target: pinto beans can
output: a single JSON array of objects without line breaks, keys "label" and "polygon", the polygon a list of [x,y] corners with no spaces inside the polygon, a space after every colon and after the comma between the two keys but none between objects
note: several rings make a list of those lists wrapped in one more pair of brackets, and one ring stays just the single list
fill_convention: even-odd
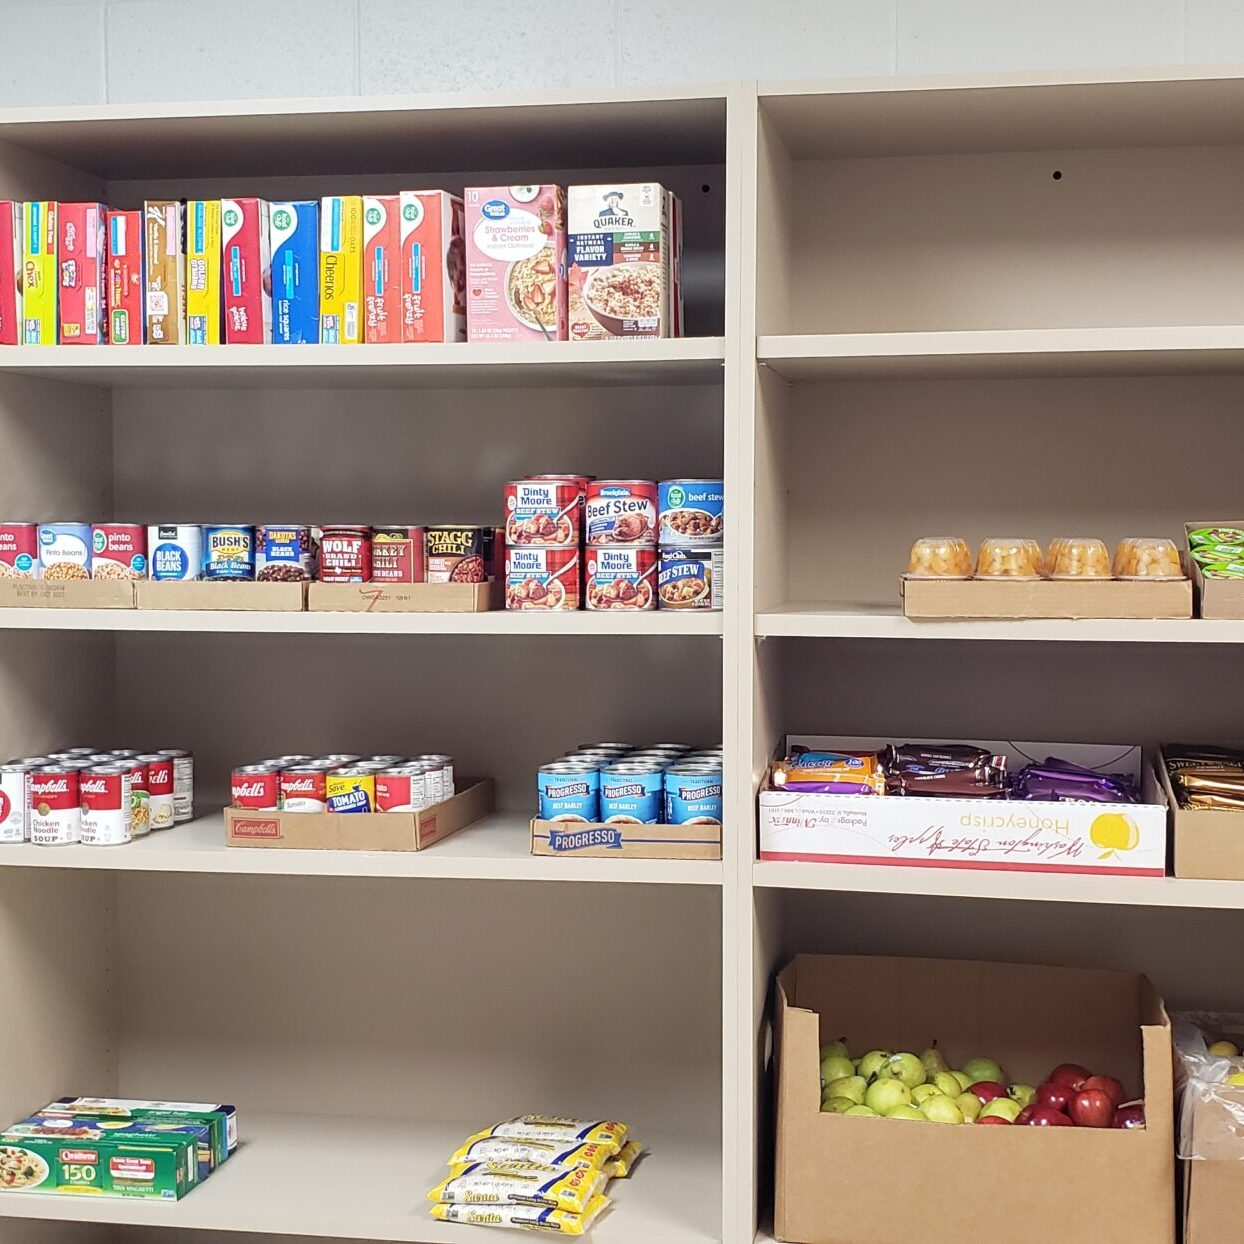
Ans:
[{"label": "pinto beans can", "polygon": [[309,526],[293,524],[270,524],[256,529],[256,578],[260,581],[308,581],[314,577],[316,561],[312,531]]},{"label": "pinto beans can", "polygon": [[320,540],[320,578],[324,583],[366,583],[372,580],[372,531],[370,526],[336,525],[322,528]]},{"label": "pinto beans can", "polygon": [[658,581],[659,608],[664,609],[696,609],[721,610],[723,597],[723,550],[719,548],[700,548],[696,549],[662,548]]},{"label": "pinto beans can", "polygon": [[147,546],[147,531],[145,525],[109,523],[92,525],[92,540],[91,573],[93,579],[144,579],[148,571]]},{"label": "pinto beans can", "polygon": [[580,522],[585,494],[583,488],[574,481],[553,479],[525,479],[507,484],[505,490],[505,543],[511,546],[539,546],[561,548],[576,548],[580,539]]},{"label": "pinto beans can", "polygon": [[478,583],[487,581],[486,551],[491,537],[486,534],[494,529],[473,525],[445,525],[426,528],[425,540],[427,567],[427,581],[434,583]]},{"label": "pinto beans can", "polygon": [[656,609],[657,552],[651,548],[628,548],[594,547],[588,549],[585,558],[584,596],[587,609],[595,611],[616,610],[642,611]]},{"label": "pinto beans can", "polygon": [[16,577],[34,579],[39,559],[38,528],[34,522],[0,522],[0,578]]},{"label": "pinto beans can", "polygon": [[508,547],[506,551],[506,608],[510,610],[577,610],[580,606],[581,565],[578,549]]},{"label": "pinto beans can", "polygon": [[300,766],[283,770],[280,774],[280,806],[282,811],[294,813],[319,813],[327,810],[326,769],[310,766]]},{"label": "pinto beans can", "polygon": [[42,846],[70,845],[81,841],[81,804],[78,772],[66,766],[42,766],[31,773],[30,841],[33,845]]},{"label": "pinto beans can", "polygon": [[380,526],[373,529],[372,544],[372,581],[392,583],[422,583],[426,581],[425,532],[423,527],[393,526]]},{"label": "pinto beans can", "polygon": [[658,489],[659,517],[659,541],[662,546],[691,547],[720,544],[723,537],[724,505],[724,487],[721,479],[676,479],[660,482]]},{"label": "pinto beans can", "polygon": [[233,770],[231,777],[231,807],[258,811],[278,811],[280,791],[280,771],[273,766],[244,766]]},{"label": "pinto beans can", "polygon": [[585,503],[586,538],[589,545],[625,545],[650,547],[656,544],[658,523],[657,486],[653,480],[595,480],[588,485]]},{"label": "pinto beans can", "polygon": [[124,845],[132,840],[131,801],[132,778],[129,768],[123,765],[98,766],[81,774],[79,780],[81,807],[81,844],[91,846]]}]

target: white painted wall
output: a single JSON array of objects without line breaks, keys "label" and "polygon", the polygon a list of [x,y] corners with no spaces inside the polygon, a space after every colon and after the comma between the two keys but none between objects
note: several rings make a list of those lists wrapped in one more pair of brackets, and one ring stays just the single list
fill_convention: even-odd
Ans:
[{"label": "white painted wall", "polygon": [[979,71],[1244,60],[1244,0],[522,0],[113,0],[0,0],[0,106],[49,103],[262,97],[597,85]]}]

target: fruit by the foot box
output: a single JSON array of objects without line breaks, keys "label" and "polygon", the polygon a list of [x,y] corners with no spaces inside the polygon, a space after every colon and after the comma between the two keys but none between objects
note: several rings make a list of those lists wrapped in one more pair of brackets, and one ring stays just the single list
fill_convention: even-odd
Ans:
[{"label": "fruit by the foot box", "polygon": [[[774,1047],[777,1065],[775,1237],[797,1244],[886,1244],[918,1238],[922,1244],[960,1244],[971,1239],[1023,1244],[1101,1244],[1126,1238],[1129,1244],[1175,1244],[1172,1031],[1162,1000],[1147,978],[1131,973],[986,962],[893,957],[800,955],[782,970],[776,982]],[[840,1038],[852,1052],[918,1050],[934,1041],[951,1068],[987,1055],[1013,1080],[1034,1085],[1065,1061],[1108,1070],[1145,1099],[1145,1128],[992,1126],[907,1123],[902,1118],[861,1117],[822,1111],[821,1047]]]}]

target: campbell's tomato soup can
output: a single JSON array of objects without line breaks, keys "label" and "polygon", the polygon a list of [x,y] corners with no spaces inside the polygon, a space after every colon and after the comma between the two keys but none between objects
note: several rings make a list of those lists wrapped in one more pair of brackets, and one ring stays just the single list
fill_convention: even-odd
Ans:
[{"label": "campbell's tomato soup can", "polygon": [[33,845],[48,846],[77,844],[81,837],[81,808],[79,778],[78,772],[63,766],[44,766],[33,771],[31,775],[30,840]]},{"label": "campbell's tomato soup can", "polygon": [[580,538],[580,523],[584,492],[575,482],[552,479],[524,479],[507,484],[505,490],[505,543],[511,546],[546,546],[564,548],[577,546]]},{"label": "campbell's tomato soup can", "polygon": [[92,846],[124,845],[132,840],[132,808],[131,795],[132,777],[129,769],[121,765],[96,766],[79,775],[81,807],[81,844]]},{"label": "campbell's tomato soup can", "polygon": [[425,546],[425,528],[387,525],[374,527],[372,535],[372,582],[421,583],[426,580]]},{"label": "campbell's tomato soup can", "polygon": [[487,581],[486,550],[490,540],[485,534],[493,529],[475,525],[427,526],[425,536],[427,582],[477,583]]},{"label": "campbell's tomato soup can", "polygon": [[335,813],[371,813],[375,811],[376,780],[375,771],[361,766],[355,766],[331,771],[326,774],[326,793],[327,811]]},{"label": "campbell's tomato soup can", "polygon": [[658,493],[656,481],[643,480],[595,480],[588,485],[585,502],[586,541],[590,545],[608,545],[655,546],[658,524]]},{"label": "campbell's tomato soup can", "polygon": [[91,576],[95,579],[145,579],[148,572],[147,543],[147,531],[145,526],[136,524],[109,523],[92,525]]},{"label": "campbell's tomato soup can", "polygon": [[372,530],[370,526],[336,525],[322,528],[320,540],[320,580],[329,583],[366,583],[372,580]]},{"label": "campbell's tomato soup can", "polygon": [[427,781],[428,765],[407,765],[381,769],[376,775],[376,812],[415,812],[432,805],[428,795]]},{"label": "campbell's tomato soup can", "polygon": [[17,844],[29,840],[30,795],[34,765],[23,762],[14,762],[0,767],[0,844]]},{"label": "campbell's tomato soup can", "polygon": [[280,771],[274,767],[253,765],[234,769],[231,776],[231,807],[258,811],[277,811],[279,807],[280,789]]},{"label": "campbell's tomato soup can", "polygon": [[577,547],[568,549],[537,547],[508,547],[506,551],[505,583],[506,608],[510,610],[577,610],[580,604],[581,561]]},{"label": "campbell's tomato soup can", "polygon": [[280,807],[282,811],[294,813],[311,813],[327,811],[326,777],[328,772],[323,768],[303,765],[283,770],[280,774]]},{"label": "campbell's tomato soup can", "polygon": [[617,610],[643,611],[656,608],[658,563],[657,553],[654,548],[593,547],[587,550],[585,556],[584,594],[587,609],[594,611]]},{"label": "campbell's tomato soup can", "polygon": [[194,760],[191,752],[180,749],[161,749],[158,754],[173,760],[174,788],[174,821],[180,823],[194,819]]},{"label": "campbell's tomato soup can", "polygon": [[149,826],[152,831],[169,828],[175,823],[175,783],[173,758],[158,753],[142,754],[136,760],[146,767],[146,786],[148,797]]},{"label": "campbell's tomato soup can", "polygon": [[0,579],[13,577],[31,579],[35,577],[39,559],[38,528],[34,522],[0,522]]}]

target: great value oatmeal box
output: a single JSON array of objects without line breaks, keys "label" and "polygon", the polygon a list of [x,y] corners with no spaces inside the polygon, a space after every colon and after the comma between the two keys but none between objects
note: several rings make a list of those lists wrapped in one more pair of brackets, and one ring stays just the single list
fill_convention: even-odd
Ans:
[{"label": "great value oatmeal box", "polygon": [[22,233],[23,206],[21,202],[0,201],[0,345],[17,345],[20,338]]},{"label": "great value oatmeal box", "polygon": [[58,207],[59,339],[61,344],[102,344],[106,334],[106,242],[105,229],[106,207],[99,203],[60,203]]},{"label": "great value oatmeal box", "polygon": [[221,200],[222,251],[225,325],[225,341],[231,344],[264,344],[271,341],[272,327],[270,241],[270,211],[268,202],[255,198]]},{"label": "great value oatmeal box", "polygon": [[108,252],[107,297],[108,321],[108,341],[115,345],[142,344],[144,340],[144,320],[143,213],[138,211],[109,211],[107,222]]},{"label": "great value oatmeal box", "polygon": [[183,204],[179,201],[147,201],[144,206],[144,243],[146,336],[148,344],[181,344],[185,338],[185,260]]},{"label": "great value oatmeal box", "polygon": [[402,340],[406,342],[445,342],[466,340],[466,266],[463,200],[440,190],[400,193]]},{"label": "great value oatmeal box", "polygon": [[187,342],[192,345],[219,345],[222,337],[222,256],[221,203],[217,200],[191,200],[186,203],[186,286]]},{"label": "great value oatmeal box", "polygon": [[53,201],[31,201],[24,204],[22,267],[22,343],[28,345],[55,344],[57,331],[57,203]]}]

